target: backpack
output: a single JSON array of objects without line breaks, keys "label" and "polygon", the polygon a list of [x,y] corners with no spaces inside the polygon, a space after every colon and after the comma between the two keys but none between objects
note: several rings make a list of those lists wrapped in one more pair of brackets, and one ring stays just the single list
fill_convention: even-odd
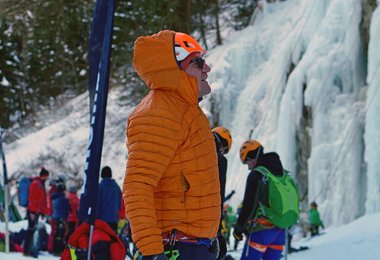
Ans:
[{"label": "backpack", "polygon": [[286,170],[283,171],[283,176],[276,176],[271,173],[268,169],[262,166],[259,166],[254,169],[262,174],[267,181],[268,189],[268,199],[269,207],[266,206],[259,202],[259,206],[256,213],[256,217],[263,216],[276,226],[280,228],[287,228],[297,223],[298,218],[300,213],[299,206],[299,198],[298,191],[296,185],[293,180],[288,174]]},{"label": "backpack", "polygon": [[32,182],[30,178],[26,177],[22,177],[18,183],[18,193],[19,205],[23,207],[27,207],[28,206],[29,190],[31,182]]}]

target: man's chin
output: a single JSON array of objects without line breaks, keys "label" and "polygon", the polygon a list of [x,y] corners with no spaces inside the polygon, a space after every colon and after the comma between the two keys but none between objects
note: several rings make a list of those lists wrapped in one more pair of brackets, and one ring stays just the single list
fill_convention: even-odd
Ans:
[{"label": "man's chin", "polygon": [[204,96],[210,93],[211,91],[211,89],[207,81],[201,81],[200,95],[201,93],[200,97]]}]

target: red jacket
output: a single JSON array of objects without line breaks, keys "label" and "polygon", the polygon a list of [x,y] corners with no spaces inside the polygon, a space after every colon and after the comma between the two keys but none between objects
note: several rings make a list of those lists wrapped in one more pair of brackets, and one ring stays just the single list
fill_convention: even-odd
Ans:
[{"label": "red jacket", "polygon": [[[96,244],[99,241],[111,241],[110,250],[110,260],[124,260],[125,258],[126,252],[123,244],[112,229],[104,222],[100,220],[96,220],[93,234],[92,245]],[[74,232],[70,238],[68,242],[70,248],[86,249],[86,251],[88,247],[89,233],[90,228],[89,224],[85,222],[80,225]],[[61,256],[62,260],[71,260],[70,249],[66,247],[66,248]]]},{"label": "red jacket", "polygon": [[58,191],[56,185],[52,185],[49,190],[48,192],[47,201],[47,211],[46,209],[47,215],[52,216],[53,213],[52,198],[51,199],[52,194]]},{"label": "red jacket", "polygon": [[29,189],[28,206],[28,210],[33,213],[42,214],[47,214],[47,198],[46,191],[44,185],[44,184],[39,177],[36,177],[32,182]]},{"label": "red jacket", "polygon": [[78,221],[78,217],[77,214],[79,210],[79,205],[80,201],[76,193],[74,192],[69,192],[66,196],[69,201],[70,205],[70,210],[69,215],[67,221],[70,222],[76,222]]}]

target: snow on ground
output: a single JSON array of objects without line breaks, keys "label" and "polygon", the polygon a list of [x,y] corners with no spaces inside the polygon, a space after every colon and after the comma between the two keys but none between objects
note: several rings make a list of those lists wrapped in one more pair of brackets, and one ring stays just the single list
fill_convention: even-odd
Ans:
[{"label": "snow on ground", "polygon": [[[6,254],[2,252],[0,252],[0,259],[5,260],[31,259],[30,257],[23,256],[21,253],[13,252],[8,253],[10,254]],[[18,232],[22,229],[27,229],[27,224],[28,226],[27,220],[21,220],[23,221],[15,222],[16,223],[10,222],[9,225],[9,230],[12,232]],[[47,252],[40,252],[38,259],[59,259],[59,257],[52,256],[52,255]],[[5,224],[4,222],[0,222],[0,232],[4,233],[5,231]],[[49,224],[44,223],[45,227],[46,225],[46,230],[48,234],[52,231]],[[43,222],[38,222],[41,223]]]},{"label": "snow on ground", "polygon": [[[0,251],[0,259],[7,260],[16,260],[31,259],[35,259],[30,257],[24,256],[20,253],[18,253],[12,252],[8,254],[2,253]],[[45,252],[41,252],[38,257],[38,259],[49,260],[47,259],[51,260],[60,259],[59,257],[52,256],[52,255]]]},{"label": "snow on ground", "polygon": [[[312,238],[298,239],[295,237],[291,247],[298,248],[301,246],[306,246],[310,249],[294,253],[288,255],[288,260],[319,260],[323,259],[328,260],[380,260],[380,255],[378,251],[378,247],[380,244],[380,213],[369,215],[362,217],[346,225],[327,229],[319,236]],[[228,253],[236,259],[240,259],[243,245],[241,242],[238,252],[230,252]]]},{"label": "snow on ground", "polygon": [[310,240],[303,240],[295,242],[293,246],[307,246],[311,249],[290,255],[289,259],[293,260],[315,260],[319,259],[350,260],[379,260],[380,256],[378,248],[380,244],[380,215],[378,212],[377,214],[369,215],[362,217],[344,226],[329,228],[325,234]]}]

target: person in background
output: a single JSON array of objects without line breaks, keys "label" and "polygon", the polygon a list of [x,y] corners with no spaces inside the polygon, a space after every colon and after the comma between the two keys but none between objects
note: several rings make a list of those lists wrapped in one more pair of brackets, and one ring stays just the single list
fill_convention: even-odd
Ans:
[{"label": "person in background", "polygon": [[[267,259],[276,260],[280,259],[285,243],[285,229],[275,226],[266,216],[261,210],[261,205],[265,205],[270,211],[269,204],[270,192],[274,192],[268,186],[268,177],[264,177],[264,174],[259,167],[260,166],[270,172],[270,174],[281,177],[285,176],[283,166],[277,153],[264,153],[264,148],[257,140],[248,140],[241,145],[240,152],[240,156],[242,163],[247,165],[250,172],[247,179],[245,192],[242,209],[240,213],[233,234],[239,241],[243,239],[243,233],[246,233],[247,239],[242,253],[241,260],[256,259]],[[252,224],[247,228],[247,223]],[[282,196],[278,199],[282,200]]]},{"label": "person in background", "polygon": [[52,200],[53,210],[52,219],[55,225],[54,236],[53,234],[54,240],[52,253],[55,255],[61,255],[65,247],[65,241],[67,229],[67,221],[70,210],[70,206],[69,201],[65,195],[66,186],[64,181],[60,181],[56,183],[56,191],[52,195]]},{"label": "person in background", "polygon": [[33,238],[33,235],[36,229],[37,224],[40,216],[45,216],[47,213],[47,196],[45,188],[45,182],[49,176],[49,172],[42,166],[38,177],[34,178],[30,185],[29,189],[28,202],[27,214],[28,224],[28,228],[25,239],[24,248],[24,255],[38,257],[38,251],[32,251],[31,246]]},{"label": "person in background", "polygon": [[117,234],[121,241],[122,241],[126,251],[127,256],[133,259],[133,254],[133,249],[131,253],[130,247],[130,243],[132,240],[130,232],[130,227],[129,222],[126,217],[125,214],[125,207],[123,202],[122,200],[121,206],[118,212],[119,221],[118,222]]},{"label": "person in background", "polygon": [[69,192],[66,197],[68,200],[70,205],[70,209],[67,221],[67,232],[66,240],[67,242],[71,235],[74,231],[78,224],[78,214],[80,202],[79,196],[78,198],[77,193],[77,189],[76,185],[72,184],[69,188]]},{"label": "person in background", "polygon": [[151,90],[138,105],[129,117],[127,125],[127,139],[128,157],[123,189],[123,195],[127,217],[131,224],[132,236],[142,259],[171,259],[179,255],[179,259],[215,259],[217,250],[212,243],[217,234],[221,211],[221,200],[216,150],[215,143],[208,119],[199,106],[199,102],[211,91],[207,79],[210,68],[202,57],[206,52],[192,36],[182,33],[166,30],[153,35],[139,37],[134,44],[134,67],[140,77]]},{"label": "person in background", "polygon": [[229,205],[226,204],[224,207],[223,218],[223,224],[222,233],[226,240],[228,245],[230,245],[230,237],[231,229],[236,223],[236,216],[234,212],[233,213],[233,208]]},{"label": "person in background", "polygon": [[53,254],[54,242],[54,235],[56,232],[56,225],[55,227],[56,222],[52,219],[53,211],[53,202],[52,195],[59,191],[57,189],[57,184],[64,183],[65,183],[66,179],[66,177],[62,174],[52,179],[49,183],[49,189],[47,197],[47,219],[46,219],[48,224],[49,223],[51,227],[51,231],[49,235],[48,242],[48,251]]},{"label": "person in background", "polygon": [[[242,208],[243,202],[240,202],[236,210],[236,214],[235,219],[237,219],[239,216]],[[239,243],[241,241],[235,237],[234,238],[234,251],[236,251]],[[235,222],[236,225],[236,220]]]},{"label": "person in background", "polygon": [[309,219],[311,235],[312,237],[318,235],[319,235],[319,227],[325,228],[324,227],[324,225],[321,219],[318,211],[318,207],[317,203],[313,201],[310,205],[309,214]]},{"label": "person in background", "polygon": [[[215,140],[216,148],[218,156],[218,167],[220,187],[221,203],[221,210],[222,214],[224,209],[223,205],[225,200],[225,188],[226,184],[227,172],[228,162],[226,157],[225,156],[229,151],[231,147],[232,143],[232,138],[230,132],[227,128],[221,127],[216,127],[212,129],[212,130]],[[231,196],[235,193],[232,191]]]},{"label": "person in background", "polygon": [[[225,220],[224,212],[224,201],[226,200],[225,191],[227,172],[228,162],[225,156],[229,151],[231,147],[232,143],[232,139],[230,131],[224,127],[216,127],[211,130],[215,139],[215,143],[218,156],[218,168],[220,188],[221,204],[221,217],[220,224],[218,232],[219,241],[221,242],[220,248],[226,251],[221,253],[226,255],[227,245],[230,242],[224,240],[229,239],[222,234],[228,234],[222,230],[226,230],[222,223],[226,224],[224,220]],[[233,190],[227,199],[228,200],[234,194]],[[226,239],[221,239],[224,237]]]},{"label": "person in background", "polygon": [[108,224],[116,233],[117,231],[119,216],[119,211],[121,207],[121,200],[122,196],[121,189],[112,177],[112,169],[108,166],[104,166],[101,171],[101,176],[102,180],[99,185],[98,194],[97,207],[96,218],[102,220]]}]

